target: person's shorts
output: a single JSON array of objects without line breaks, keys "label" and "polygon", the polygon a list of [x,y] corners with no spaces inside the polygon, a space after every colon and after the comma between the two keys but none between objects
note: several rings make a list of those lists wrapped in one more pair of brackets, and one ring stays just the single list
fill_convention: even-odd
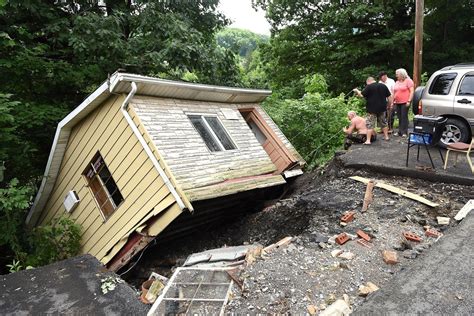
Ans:
[{"label": "person's shorts", "polygon": [[371,129],[375,128],[376,124],[376,122],[378,127],[383,128],[387,127],[386,111],[381,113],[367,113],[366,120],[366,128]]}]

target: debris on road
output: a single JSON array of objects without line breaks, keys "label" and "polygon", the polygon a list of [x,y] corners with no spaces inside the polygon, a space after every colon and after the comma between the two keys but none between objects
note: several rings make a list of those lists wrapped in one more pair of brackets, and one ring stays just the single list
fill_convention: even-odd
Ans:
[{"label": "debris on road", "polygon": [[363,204],[361,211],[362,212],[366,212],[369,206],[373,199],[373,190],[375,183],[373,180],[369,180],[367,184],[367,185],[364,197]]},{"label": "debris on road", "polygon": [[474,199],[473,201],[472,199],[468,201],[454,217],[455,220],[460,221],[466,217],[469,212],[473,209],[474,209]]},{"label": "debris on road", "polygon": [[409,232],[404,232],[403,235],[407,240],[415,242],[421,242],[422,239],[417,234]]},{"label": "debris on road", "polygon": [[344,316],[348,315],[352,313],[352,308],[351,308],[348,295],[344,294],[344,299],[339,299],[337,300],[323,311],[319,314],[322,316]]},{"label": "debris on road", "polygon": [[359,229],[356,233],[357,235],[358,236],[364,240],[368,242],[371,240],[371,237],[363,231]]},{"label": "debris on road", "polygon": [[398,263],[398,259],[397,254],[396,252],[387,250],[384,250],[382,253],[383,259],[385,263],[393,265]]},{"label": "debris on road", "polygon": [[[436,207],[388,190],[373,190],[373,197],[368,212],[355,212],[354,219],[341,227],[341,218],[351,210],[360,210],[363,205],[362,197],[367,190],[367,184],[355,183],[346,170],[340,170],[335,167],[328,167],[324,173],[309,173],[297,179],[287,197],[262,211],[253,213],[238,219],[233,223],[212,229],[207,232],[199,232],[199,242],[179,243],[168,245],[173,254],[181,250],[181,258],[186,258],[189,253],[199,254],[203,249],[216,248],[226,245],[263,245],[248,251],[244,257],[240,257],[234,262],[241,265],[227,273],[233,284],[224,313],[235,314],[273,314],[330,313],[339,298],[347,294],[346,313],[362,304],[367,299],[359,295],[359,287],[367,286],[368,280],[382,288],[395,276],[413,262],[438,239],[430,237],[420,239],[427,229],[435,229],[447,234],[455,225],[439,227],[436,216],[453,217],[466,202],[463,197],[471,195],[471,187],[433,183],[428,186],[421,180],[398,177],[383,177],[365,172],[356,173],[363,179],[378,179],[373,186],[378,188],[380,182],[391,183],[393,187],[402,187],[439,203]],[[385,250],[395,252],[397,264],[387,266],[381,253]],[[417,244],[402,237],[405,231],[419,237]],[[176,257],[174,261],[181,266],[184,260]],[[205,260],[195,264],[206,264]]]},{"label": "debris on road", "polygon": [[449,225],[450,221],[450,219],[451,218],[447,217],[438,216],[437,219],[438,224],[441,225]]},{"label": "debris on road", "polygon": [[[393,193],[395,193],[403,196],[417,201],[427,205],[431,207],[436,207],[440,205],[438,204],[430,201],[417,194],[412,193],[398,188],[380,181],[376,181],[375,184],[376,187],[382,188]],[[371,180],[361,177],[357,176],[353,176],[349,178],[363,183],[369,184],[368,183],[373,180]]]},{"label": "debris on road", "polygon": [[372,282],[368,282],[364,285],[360,285],[358,291],[358,295],[364,297],[368,296],[367,295],[376,291],[379,290],[379,287],[373,283]]}]

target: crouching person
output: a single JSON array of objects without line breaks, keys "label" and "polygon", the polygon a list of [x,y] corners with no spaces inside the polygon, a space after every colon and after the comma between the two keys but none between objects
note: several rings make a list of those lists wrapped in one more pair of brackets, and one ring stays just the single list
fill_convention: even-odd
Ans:
[{"label": "crouching person", "polygon": [[367,136],[368,130],[366,123],[366,119],[357,115],[357,113],[353,111],[349,111],[347,115],[351,123],[348,128],[344,127],[343,131],[346,135],[346,137],[344,145],[344,149],[348,149],[353,143],[364,143],[368,142],[368,143],[372,142],[376,140],[376,134],[372,129],[370,142],[367,140]]}]

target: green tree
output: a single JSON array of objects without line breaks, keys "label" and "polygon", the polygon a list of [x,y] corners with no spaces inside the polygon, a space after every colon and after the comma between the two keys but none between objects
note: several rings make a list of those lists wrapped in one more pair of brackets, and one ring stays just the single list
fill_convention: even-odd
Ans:
[{"label": "green tree", "polygon": [[248,58],[254,50],[256,50],[259,44],[268,41],[268,36],[264,35],[257,34],[250,31],[241,29],[233,28],[224,28],[223,30],[219,31],[216,35],[217,44],[222,47],[229,49],[235,54],[243,58]]},{"label": "green tree", "polygon": [[225,17],[216,11],[218,0],[187,2],[184,6],[181,1],[141,0],[132,1],[114,0],[97,1],[83,0],[29,0],[9,0],[0,5],[0,88],[3,93],[13,94],[14,100],[21,102],[21,106],[14,106],[9,113],[15,117],[13,134],[26,146],[23,152],[7,162],[7,178],[17,177],[22,181],[42,174],[57,123],[63,117],[112,73],[119,68],[146,75],[156,75],[173,79],[184,79],[192,77],[194,81],[225,85],[234,85],[240,82],[239,71],[234,54],[216,45],[214,34],[228,23]]},{"label": "green tree", "polygon": [[264,106],[266,110],[306,161],[311,169],[326,162],[333,157],[335,151],[340,148],[343,142],[344,136],[341,128],[347,125],[347,112],[356,108],[352,102],[346,102],[343,95],[336,97],[330,97],[324,77],[320,74],[316,74],[302,79],[302,88],[308,92],[303,97],[296,99],[288,99],[281,95],[274,93],[270,98],[265,101]]},{"label": "green tree", "polygon": [[[265,9],[272,27],[272,35],[270,43],[262,54],[264,61],[269,64],[268,71],[274,88],[285,88],[291,97],[301,96],[303,92],[298,82],[307,75],[317,72],[325,76],[331,89],[340,92],[347,92],[357,84],[361,84],[368,75],[375,75],[381,70],[393,71],[397,68],[403,67],[410,71],[413,63],[414,1],[399,0],[353,1],[255,0],[254,4]],[[468,0],[462,0],[455,3],[442,0],[426,1],[425,35],[426,43],[424,50],[424,67],[432,71],[450,63],[463,62],[474,53],[474,37],[472,25],[473,3]],[[436,46],[441,41],[441,52]]]}]

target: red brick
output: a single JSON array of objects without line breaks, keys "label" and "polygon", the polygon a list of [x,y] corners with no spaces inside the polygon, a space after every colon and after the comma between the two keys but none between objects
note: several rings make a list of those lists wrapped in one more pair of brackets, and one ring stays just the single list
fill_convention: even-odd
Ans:
[{"label": "red brick", "polygon": [[342,233],[338,235],[335,240],[339,245],[342,245],[351,239],[347,236],[347,234],[346,233]]},{"label": "red brick", "polygon": [[367,241],[370,241],[371,239],[371,237],[363,231],[361,230],[359,230],[356,232],[357,236],[358,236],[363,239]]},{"label": "red brick", "polygon": [[425,235],[429,237],[433,237],[435,238],[443,236],[443,234],[435,229],[434,228],[430,228],[425,231]]},{"label": "red brick", "polygon": [[417,242],[419,242],[423,239],[417,235],[413,233],[409,232],[404,232],[403,235],[407,240]]},{"label": "red brick", "polygon": [[356,213],[353,211],[348,211],[350,212],[347,212],[341,217],[341,221],[346,223],[350,222],[354,220],[354,217]]},{"label": "red brick", "polygon": [[385,250],[382,253],[384,262],[388,264],[394,264],[398,263],[397,254],[395,251],[391,251]]},{"label": "red brick", "polygon": [[371,247],[372,249],[373,245],[365,240],[363,239],[358,239],[357,242],[359,244],[370,249]]}]

